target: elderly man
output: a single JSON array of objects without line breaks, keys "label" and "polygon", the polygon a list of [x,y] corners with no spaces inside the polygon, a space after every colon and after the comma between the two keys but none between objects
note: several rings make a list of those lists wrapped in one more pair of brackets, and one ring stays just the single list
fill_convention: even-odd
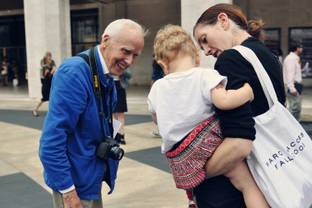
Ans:
[{"label": "elderly man", "polygon": [[[120,76],[128,68],[141,53],[144,46],[144,29],[136,22],[126,19],[119,19],[109,24],[104,31],[100,45],[82,53],[81,57],[75,56],[66,60],[55,73],[51,89],[49,110],[46,117],[40,141],[39,155],[44,168],[44,176],[46,184],[53,190],[53,197],[54,207],[79,208],[83,207],[94,208],[102,207],[101,190],[103,179],[108,184],[112,192],[114,188],[118,164],[118,160],[111,157],[103,158],[99,157],[97,151],[99,144],[113,136],[112,117],[112,110],[116,100],[116,92],[112,75]],[[92,68],[99,77],[98,82],[94,78]],[[100,93],[95,93],[97,85]]]},{"label": "elderly man", "polygon": [[288,109],[297,120],[300,120],[301,106],[302,99],[301,94],[303,89],[302,80],[302,73],[300,61],[300,56],[303,52],[303,48],[301,44],[297,43],[296,43],[292,45],[290,49],[290,53],[288,54],[284,60],[283,65],[283,71],[285,86],[286,86],[288,105]]}]

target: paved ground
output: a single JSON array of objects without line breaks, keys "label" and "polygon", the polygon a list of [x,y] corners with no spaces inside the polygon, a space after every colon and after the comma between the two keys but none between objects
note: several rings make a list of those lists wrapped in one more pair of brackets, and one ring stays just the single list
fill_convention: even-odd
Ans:
[{"label": "paved ground", "polygon": [[[38,142],[43,121],[47,108],[47,104],[43,105],[40,113],[40,117],[35,118],[31,114],[31,110],[37,102],[29,99],[25,88],[0,88],[0,199],[0,207],[9,208],[48,208],[52,207],[50,191],[44,183],[42,176],[42,167],[38,158]],[[104,186],[103,191],[104,207],[120,208],[147,207],[163,208],[186,207],[186,198],[183,191],[177,190],[175,187],[166,162],[160,152],[160,138],[154,138],[151,134],[153,127],[149,113],[147,111],[146,102],[147,88],[130,89],[128,102],[129,106],[129,114],[126,115],[126,135],[127,145],[124,147],[126,151],[125,157],[121,162],[115,192],[111,195],[107,196],[108,188]]]},{"label": "paved ground", "polygon": [[[47,104],[44,104],[40,113],[40,117],[35,118],[31,116],[31,110],[34,106],[36,101],[29,99],[25,88],[4,88],[0,87],[0,199],[0,207],[9,208],[48,208],[52,207],[50,193],[50,191],[44,183],[42,176],[42,168],[38,158],[38,142],[43,121],[47,108]],[[145,207],[154,208],[179,208],[186,207],[186,198],[183,191],[175,189],[173,181],[168,169],[166,162],[160,152],[160,139],[154,138],[151,134],[153,127],[147,108],[146,103],[147,88],[135,88],[133,87],[129,89],[128,98],[129,112],[126,116],[127,121],[126,130],[127,145],[124,147],[127,152],[125,158],[121,161],[116,189],[112,195],[107,196],[108,188],[104,186],[103,191],[104,207],[121,208],[141,208]],[[303,126],[312,133],[312,89],[305,90],[303,105]]]}]

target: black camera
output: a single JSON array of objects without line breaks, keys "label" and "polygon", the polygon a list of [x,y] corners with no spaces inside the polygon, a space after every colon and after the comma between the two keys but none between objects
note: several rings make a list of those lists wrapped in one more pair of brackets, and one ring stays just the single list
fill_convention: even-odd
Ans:
[{"label": "black camera", "polygon": [[124,150],[121,148],[120,147],[119,143],[114,139],[110,138],[112,137],[106,137],[104,141],[99,144],[96,151],[96,155],[100,158],[106,160],[109,158],[116,160],[120,160],[123,158],[124,154]]}]

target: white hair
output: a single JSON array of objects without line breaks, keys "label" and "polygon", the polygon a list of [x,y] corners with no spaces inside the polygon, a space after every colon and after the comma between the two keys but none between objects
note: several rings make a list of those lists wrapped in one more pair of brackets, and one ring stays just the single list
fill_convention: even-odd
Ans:
[{"label": "white hair", "polygon": [[122,31],[125,27],[129,28],[133,28],[136,29],[141,32],[143,37],[146,35],[145,29],[139,24],[136,22],[132,20],[128,19],[117,19],[109,24],[105,29],[102,35],[102,37],[105,35],[113,36],[117,34]]}]

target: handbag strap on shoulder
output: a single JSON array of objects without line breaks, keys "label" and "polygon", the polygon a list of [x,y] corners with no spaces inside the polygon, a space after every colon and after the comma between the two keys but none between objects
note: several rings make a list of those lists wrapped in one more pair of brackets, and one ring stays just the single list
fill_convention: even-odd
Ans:
[{"label": "handbag strap on shoulder", "polygon": [[261,62],[259,60],[257,56],[252,50],[247,47],[240,45],[239,45],[232,48],[239,52],[253,67],[256,73],[261,85],[270,107],[274,104],[278,102],[278,99],[272,83],[270,78],[263,66]]}]

